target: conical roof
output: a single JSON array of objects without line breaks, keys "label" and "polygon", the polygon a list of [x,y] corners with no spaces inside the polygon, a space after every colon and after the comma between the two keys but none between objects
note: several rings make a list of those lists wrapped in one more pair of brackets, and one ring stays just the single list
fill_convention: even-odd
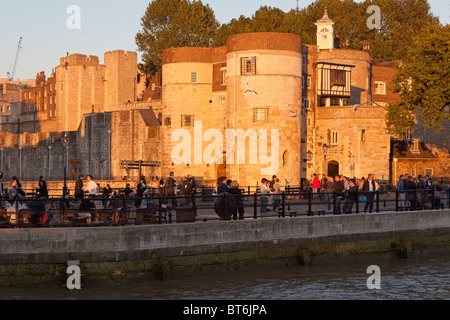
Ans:
[{"label": "conical roof", "polygon": [[328,11],[326,7],[325,8],[324,15],[321,19],[316,22],[317,23],[334,23],[334,21],[330,19],[328,15]]}]

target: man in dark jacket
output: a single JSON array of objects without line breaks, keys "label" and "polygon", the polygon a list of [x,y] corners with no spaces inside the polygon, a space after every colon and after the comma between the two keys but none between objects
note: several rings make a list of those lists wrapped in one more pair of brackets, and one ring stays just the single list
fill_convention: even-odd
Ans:
[{"label": "man in dark jacket", "polygon": [[173,207],[175,207],[177,206],[177,202],[175,196],[175,192],[176,182],[174,178],[174,172],[170,172],[170,176],[167,179],[165,185],[165,193],[164,191],[165,196],[170,197],[171,197]]},{"label": "man in dark jacket", "polygon": [[75,188],[75,198],[80,199],[84,198],[83,183],[83,175],[79,175],[77,181],[76,179]]},{"label": "man in dark jacket", "polygon": [[350,187],[349,187],[344,205],[342,209],[345,214],[351,214],[354,203],[357,201],[358,193],[358,187],[356,184],[356,180],[354,179],[350,179],[349,184],[350,182]]},{"label": "man in dark jacket", "polygon": [[335,214],[341,214],[341,205],[343,200],[344,192],[344,184],[341,180],[339,175],[336,175],[335,177],[335,181],[333,185],[334,187],[334,191],[336,191],[336,201]]},{"label": "man in dark jacket", "polygon": [[373,209],[374,197],[376,189],[375,183],[373,179],[373,174],[369,174],[368,178],[364,183],[363,187],[363,191],[368,193],[365,193],[367,200],[367,201],[364,208],[364,213],[366,213],[367,209],[369,209],[369,213],[372,213]]},{"label": "man in dark jacket", "polygon": [[221,177],[220,179],[219,177],[219,182],[217,190],[217,195],[228,192],[229,188],[227,184],[227,178],[225,177]]}]

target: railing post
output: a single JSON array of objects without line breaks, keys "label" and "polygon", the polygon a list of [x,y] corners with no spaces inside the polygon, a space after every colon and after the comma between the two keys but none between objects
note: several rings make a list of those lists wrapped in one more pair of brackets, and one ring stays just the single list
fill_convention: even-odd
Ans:
[{"label": "railing post", "polygon": [[308,191],[308,211],[307,216],[311,216],[312,214],[312,192],[310,191]]},{"label": "railing post", "polygon": [[256,221],[257,217],[257,193],[255,193],[254,196],[254,218]]},{"label": "railing post", "polygon": [[158,198],[158,204],[159,220],[159,224],[163,223],[162,222],[162,195],[160,194]]},{"label": "railing post", "polygon": [[417,210],[417,188],[415,188],[414,191],[414,210]]},{"label": "railing post", "polygon": [[197,211],[196,202],[196,198],[193,192],[192,195],[192,209],[194,214],[195,212],[195,217],[196,219]]},{"label": "railing post", "polygon": [[335,216],[336,212],[336,199],[337,201],[336,196],[336,192],[334,189],[333,194],[333,213]]},{"label": "railing post", "polygon": [[19,202],[20,201],[16,200],[16,215],[15,213],[16,218],[14,226],[17,227],[18,223],[19,220],[20,222],[19,211]]},{"label": "railing post", "polygon": [[356,194],[356,214],[359,214],[359,195],[360,197],[359,193],[359,189],[357,189]]},{"label": "railing post", "polygon": [[282,192],[281,205],[282,208],[281,215],[284,219],[285,217],[285,192]]},{"label": "railing post", "polygon": [[396,188],[395,197],[395,211],[398,212],[399,212],[399,193],[397,189]]},{"label": "railing post", "polygon": [[375,196],[376,194],[376,212],[378,213],[380,212],[379,205],[379,190],[376,190]]},{"label": "railing post", "polygon": [[434,188],[432,188],[431,191],[431,199],[432,197],[431,202],[432,202],[431,206],[432,210],[436,209],[435,206],[435,195]]}]

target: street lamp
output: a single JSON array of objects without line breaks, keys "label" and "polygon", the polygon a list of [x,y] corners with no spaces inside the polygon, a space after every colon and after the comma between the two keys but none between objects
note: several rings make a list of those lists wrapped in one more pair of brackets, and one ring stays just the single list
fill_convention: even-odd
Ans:
[{"label": "street lamp", "polygon": [[327,144],[325,143],[322,148],[323,148],[324,160],[324,172],[326,177],[327,175],[327,170],[326,165],[327,167],[326,159],[328,148],[329,148]]},{"label": "street lamp", "polygon": [[68,190],[67,185],[67,153],[69,145],[69,139],[68,134],[66,131],[62,140],[63,145],[64,149],[64,180],[63,195],[65,195],[66,194]]},{"label": "street lamp", "polygon": [[310,151],[308,151],[307,154],[307,161],[310,161],[308,162],[312,161],[313,157],[313,153]]}]

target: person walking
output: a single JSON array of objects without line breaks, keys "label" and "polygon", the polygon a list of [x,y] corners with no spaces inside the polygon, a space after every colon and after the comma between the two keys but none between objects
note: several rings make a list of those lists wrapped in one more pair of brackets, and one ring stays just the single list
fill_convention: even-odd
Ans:
[{"label": "person walking", "polygon": [[404,175],[400,175],[399,179],[396,185],[397,190],[398,194],[398,207],[402,212],[406,206],[405,187]]},{"label": "person walking", "polygon": [[196,192],[196,181],[195,177],[194,177],[190,174],[188,174],[187,177],[187,179],[191,179],[192,189],[192,194],[195,194]]},{"label": "person walking", "polygon": [[317,174],[313,174],[312,191],[313,189],[313,199],[317,199],[319,198],[319,194],[318,193],[320,189],[321,185],[318,177]]},{"label": "person walking", "polygon": [[408,177],[405,183],[406,202],[408,202],[410,210],[415,210],[416,208],[416,191],[417,185],[415,181],[413,176],[408,176]]},{"label": "person walking", "polygon": [[342,209],[345,214],[352,214],[352,209],[354,204],[357,200],[358,196],[358,187],[356,184],[356,180],[354,179],[350,179],[349,182],[349,189],[348,187],[346,198]]},{"label": "person walking", "polygon": [[373,174],[369,174],[368,178],[364,183],[363,188],[367,201],[364,207],[364,213],[366,213],[367,209],[369,209],[369,213],[372,213],[373,209],[375,190],[376,192],[376,185],[374,180],[373,179]]},{"label": "person walking", "polygon": [[228,192],[233,195],[235,206],[233,210],[233,220],[237,220],[238,214],[239,212],[239,220],[244,220],[244,215],[245,211],[244,207],[243,196],[242,191],[240,190],[238,181],[234,180],[236,181],[232,181],[231,186],[231,187]]},{"label": "person walking", "polygon": [[174,178],[174,172],[170,172],[170,174],[166,181],[165,186],[165,196],[170,197],[172,200],[172,205],[173,207],[177,207],[177,202],[175,196],[176,196],[175,191],[176,185],[177,187],[176,182]]},{"label": "person walking", "polygon": [[260,213],[261,217],[264,217],[266,213],[268,204],[268,198],[270,191],[270,189],[268,185],[269,181],[265,178],[264,177],[261,181],[260,190],[260,200],[261,204]]},{"label": "person walking", "polygon": [[275,213],[280,206],[281,200],[280,193],[281,195],[281,188],[278,177],[277,179],[276,177],[275,183],[273,186],[274,191],[271,193],[273,193],[272,198],[273,196],[273,211],[275,211]]},{"label": "person walking", "polygon": [[344,184],[339,175],[336,175],[333,187],[334,185],[334,190],[336,193],[336,197],[335,210],[334,214],[341,214],[341,206],[344,196]]},{"label": "person walking", "polygon": [[85,189],[88,193],[90,198],[95,198],[99,193],[99,188],[97,184],[93,179],[93,177],[92,175],[88,175],[87,177],[87,181],[88,183],[86,188]]},{"label": "person walking", "polygon": [[78,199],[83,199],[84,197],[83,180],[83,175],[79,174],[75,184],[75,198]]},{"label": "person walking", "polygon": [[185,198],[185,205],[183,206],[189,207],[191,204],[192,203],[191,198],[193,194],[193,182],[192,178],[187,178],[186,182],[183,187],[183,194]]},{"label": "person walking", "polygon": [[332,210],[331,205],[333,196],[334,186],[333,178],[331,177],[327,177],[327,181],[324,191],[325,189],[326,196],[327,210],[330,211]]}]

